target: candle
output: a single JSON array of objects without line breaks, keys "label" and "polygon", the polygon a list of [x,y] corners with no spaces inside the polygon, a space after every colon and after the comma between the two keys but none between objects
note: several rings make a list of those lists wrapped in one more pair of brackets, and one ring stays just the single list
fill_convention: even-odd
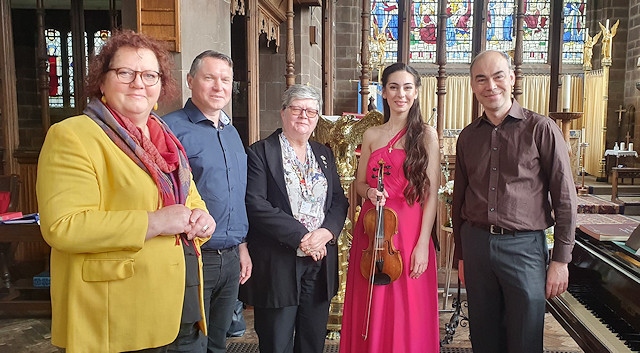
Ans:
[{"label": "candle", "polygon": [[608,30],[609,28],[609,19],[606,19],[606,26],[605,26]]},{"label": "candle", "polygon": [[583,144],[586,140],[585,130],[584,126],[581,130],[581,141]]},{"label": "candle", "polygon": [[571,83],[571,76],[567,74],[568,75],[564,75],[563,82],[563,95],[562,93],[563,101],[563,111],[570,111],[570,107]]},{"label": "candle", "polygon": [[629,142],[628,149],[630,151],[634,151],[634,149],[633,142]]}]

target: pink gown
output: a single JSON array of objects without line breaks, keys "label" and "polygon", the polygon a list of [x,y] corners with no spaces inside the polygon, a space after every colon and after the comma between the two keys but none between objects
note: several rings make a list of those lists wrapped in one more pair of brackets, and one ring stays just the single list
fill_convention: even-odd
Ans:
[{"label": "pink gown", "polygon": [[363,330],[367,305],[368,282],[361,273],[360,266],[363,251],[368,247],[369,236],[364,233],[363,218],[367,211],[375,207],[368,199],[364,204],[355,228],[352,245],[350,252],[340,342],[340,353],[430,353],[439,352],[439,331],[436,256],[434,245],[430,241],[428,268],[417,280],[409,278],[412,252],[417,242],[421,226],[422,210],[419,204],[408,205],[403,196],[403,191],[408,182],[401,167],[407,153],[402,149],[388,149],[403,135],[402,130],[387,146],[372,152],[367,165],[368,184],[372,187],[377,187],[377,178],[369,177],[378,174],[371,169],[378,167],[378,161],[382,158],[390,167],[390,175],[384,175],[384,186],[389,195],[385,206],[394,210],[398,216],[398,233],[393,237],[394,245],[402,253],[403,271],[399,278],[387,285],[374,285],[369,328],[367,340],[363,340]]}]

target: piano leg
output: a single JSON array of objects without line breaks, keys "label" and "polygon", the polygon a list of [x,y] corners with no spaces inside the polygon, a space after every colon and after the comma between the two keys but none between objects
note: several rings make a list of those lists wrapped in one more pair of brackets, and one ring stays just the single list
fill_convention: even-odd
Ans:
[{"label": "piano leg", "polygon": [[461,301],[461,283],[458,277],[457,292],[457,297],[453,301],[452,305],[454,309],[453,313],[448,323],[445,324],[445,335],[441,342],[441,346],[451,343],[455,334],[456,330],[458,326],[467,327],[469,323],[469,319],[466,315],[468,305],[467,301]]}]

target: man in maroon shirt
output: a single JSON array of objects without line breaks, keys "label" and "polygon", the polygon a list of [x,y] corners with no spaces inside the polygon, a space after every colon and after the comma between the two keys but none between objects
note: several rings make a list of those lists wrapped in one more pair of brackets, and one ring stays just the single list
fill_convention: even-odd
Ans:
[{"label": "man in maroon shirt", "polygon": [[[484,108],[484,114],[465,128],[458,137],[452,214],[460,278],[466,286],[469,311],[471,341],[475,353],[509,352],[513,353],[542,352],[545,305],[545,299],[564,293],[568,284],[568,268],[574,243],[576,215],[576,194],[567,147],[560,129],[552,119],[523,108],[511,96],[515,80],[509,56],[499,51],[486,51],[477,55],[470,67],[472,90]],[[551,226],[555,227],[554,246],[550,263],[544,230]]]}]

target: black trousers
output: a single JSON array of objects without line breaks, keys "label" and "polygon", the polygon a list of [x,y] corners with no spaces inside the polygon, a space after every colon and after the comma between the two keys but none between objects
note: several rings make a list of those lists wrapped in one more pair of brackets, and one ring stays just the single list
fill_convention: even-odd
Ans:
[{"label": "black trousers", "polygon": [[484,230],[473,227],[465,222],[461,228],[461,238],[464,257],[464,270],[467,293],[471,341],[474,353],[543,353],[543,337],[545,306],[546,267],[548,259],[548,253],[544,231],[518,232],[514,235],[494,235]]},{"label": "black trousers", "polygon": [[298,276],[299,296],[299,305],[276,308],[266,308],[254,307],[254,327],[259,338],[259,348],[261,353],[323,353],[327,326],[329,305],[331,301],[327,298],[325,273],[322,271],[321,262],[315,262],[309,257],[298,257],[296,263]]}]

